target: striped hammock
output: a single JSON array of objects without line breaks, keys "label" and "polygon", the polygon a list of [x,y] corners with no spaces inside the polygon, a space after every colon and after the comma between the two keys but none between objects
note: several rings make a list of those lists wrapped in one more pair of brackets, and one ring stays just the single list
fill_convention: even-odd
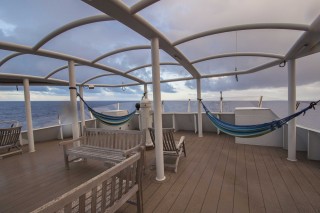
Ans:
[{"label": "striped hammock", "polygon": [[96,119],[103,123],[107,125],[114,126],[118,126],[124,124],[130,120],[134,115],[136,112],[136,110],[127,115],[121,116],[114,116],[106,115],[102,113],[100,113],[91,108],[84,100],[80,95],[79,93],[77,94],[81,100],[86,105],[88,109]]},{"label": "striped hammock", "polygon": [[223,121],[214,116],[203,103],[201,100],[201,102],[203,107],[208,117],[213,124],[214,125],[221,131],[232,136],[245,138],[256,137],[264,135],[282,127],[283,125],[292,119],[302,114],[305,114],[308,110],[312,108],[315,109],[314,106],[320,101],[310,103],[310,105],[300,111],[281,119],[261,124],[251,125],[234,125]]}]

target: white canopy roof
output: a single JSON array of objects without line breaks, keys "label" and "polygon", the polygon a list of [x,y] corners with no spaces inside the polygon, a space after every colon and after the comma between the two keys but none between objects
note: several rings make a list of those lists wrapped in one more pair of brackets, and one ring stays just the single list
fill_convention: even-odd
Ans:
[{"label": "white canopy roof", "polygon": [[320,2],[316,0],[281,0],[263,0],[259,1],[247,0],[241,2],[234,0],[228,1],[210,0],[192,1],[167,0],[159,1],[150,0],[136,1],[131,0],[121,1],[86,0],[58,1],[6,1],[0,9],[0,84],[21,84],[23,78],[30,78],[30,84],[68,85],[67,61],[72,60],[77,63],[76,76],[78,85],[89,85],[117,87],[151,83],[151,68],[150,39],[157,36],[160,40],[161,80],[165,82],[248,74],[271,68],[276,69],[285,61],[316,54],[320,51]]}]

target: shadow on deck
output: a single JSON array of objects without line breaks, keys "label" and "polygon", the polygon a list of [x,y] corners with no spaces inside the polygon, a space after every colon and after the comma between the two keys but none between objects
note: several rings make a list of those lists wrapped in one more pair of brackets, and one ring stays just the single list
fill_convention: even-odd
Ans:
[{"label": "shadow on deck", "polygon": [[[177,139],[182,135],[186,135],[187,158],[181,157],[178,168],[178,174],[171,171],[165,171],[166,180],[161,183],[155,181],[155,170],[148,168],[143,180],[144,212],[151,212],[320,212],[320,162],[310,161],[306,159],[305,153],[298,153],[298,162],[290,162],[286,160],[286,150],[277,148],[243,145],[234,143],[234,138],[224,135],[219,136],[207,132],[203,138],[198,138],[193,132],[176,132]],[[0,212],[28,212],[38,207],[84,182],[100,173],[106,169],[102,163],[90,160],[86,163],[82,162],[71,164],[71,170],[65,170],[64,165],[62,147],[58,147],[58,141],[36,144],[36,152],[13,156],[0,161]],[[135,212],[136,208],[126,203],[118,212]],[[150,163],[154,157],[154,151],[147,151],[147,159]]]}]

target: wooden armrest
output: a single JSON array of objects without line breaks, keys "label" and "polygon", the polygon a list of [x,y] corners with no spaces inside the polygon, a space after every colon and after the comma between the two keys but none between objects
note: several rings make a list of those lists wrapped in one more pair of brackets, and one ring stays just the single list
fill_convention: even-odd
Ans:
[{"label": "wooden armrest", "polygon": [[66,141],[59,142],[59,145],[65,145],[79,141],[83,140],[82,136],[81,138],[80,136],[79,138]]},{"label": "wooden armrest", "polygon": [[144,146],[140,144],[130,149],[124,151],[124,155],[126,156],[131,153],[135,151],[139,151],[144,150]]},{"label": "wooden armrest", "polygon": [[178,142],[177,147],[180,147],[182,143],[183,145],[185,138],[185,136],[181,136],[179,143]]}]

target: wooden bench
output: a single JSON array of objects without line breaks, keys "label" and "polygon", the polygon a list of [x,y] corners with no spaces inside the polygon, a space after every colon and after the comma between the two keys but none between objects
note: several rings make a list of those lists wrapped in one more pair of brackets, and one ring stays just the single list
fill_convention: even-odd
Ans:
[{"label": "wooden bench", "polygon": [[128,158],[95,177],[55,199],[33,211],[32,213],[37,213],[41,212],[45,213],[50,212],[114,212],[118,209],[136,193],[136,198],[137,212],[143,212],[142,185],[141,186],[142,165],[141,153],[136,153]]},{"label": "wooden bench", "polygon": [[[145,135],[145,131],[125,130],[110,130],[99,128],[85,128],[83,136],[77,139],[62,142],[59,144],[63,145],[65,164],[66,168],[69,169],[69,163],[81,158],[85,160],[90,159],[98,160],[113,165],[122,161],[133,153],[138,151],[142,151],[143,155],[142,157],[144,161]],[[69,160],[72,155],[73,159]]]},{"label": "wooden bench", "polygon": [[[7,153],[1,154],[0,155],[0,159],[4,158],[6,156],[11,155],[17,153],[22,153],[22,149],[20,147],[19,140],[22,126],[18,126],[17,127],[5,128],[0,129],[0,150],[7,149]],[[18,149],[12,152],[9,151],[13,148],[14,148]]]}]

